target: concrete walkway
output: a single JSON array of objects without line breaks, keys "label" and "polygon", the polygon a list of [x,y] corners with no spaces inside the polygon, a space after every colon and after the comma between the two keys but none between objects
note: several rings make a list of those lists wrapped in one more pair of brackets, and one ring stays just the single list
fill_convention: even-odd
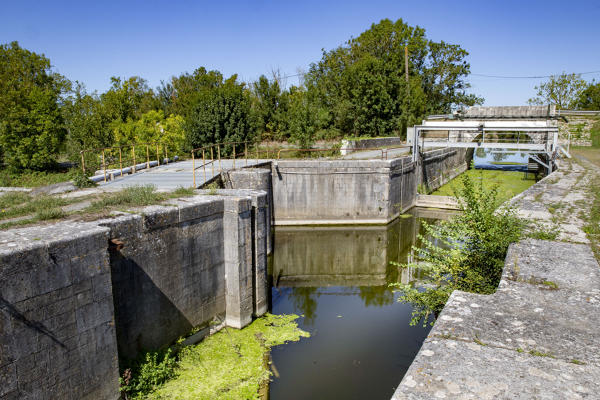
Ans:
[{"label": "concrete walkway", "polygon": [[[171,163],[152,168],[106,182],[99,182],[99,187],[110,190],[113,189],[118,190],[128,186],[141,185],[153,185],[159,190],[171,190],[181,187],[192,187],[194,182],[193,177],[193,162],[190,160]],[[219,174],[221,170],[226,171],[234,168],[234,160],[230,160],[222,159],[220,165],[217,160],[213,165],[207,165],[206,168],[198,167],[202,163],[196,162],[196,187],[200,187],[205,183],[209,181]],[[251,160],[237,159],[235,162],[235,168],[258,165],[272,160],[256,159]]]},{"label": "concrete walkway", "polygon": [[567,161],[559,170],[515,198],[513,202],[522,217],[536,222],[544,229],[557,229],[559,241],[527,240],[510,246],[498,291],[491,295],[480,295],[457,291],[452,294],[429,335],[394,395],[393,399],[596,399],[600,390],[600,337],[596,334],[600,321],[600,268],[582,231],[583,221],[578,217],[589,211],[589,196],[585,196],[585,184],[594,172]]}]

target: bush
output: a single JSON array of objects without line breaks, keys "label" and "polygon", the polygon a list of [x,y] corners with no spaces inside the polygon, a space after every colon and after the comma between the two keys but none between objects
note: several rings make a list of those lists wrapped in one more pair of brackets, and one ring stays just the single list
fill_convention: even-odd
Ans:
[{"label": "bush", "polygon": [[132,362],[130,368],[126,368],[120,379],[121,387],[121,392],[125,393],[130,399],[142,399],[159,386],[175,375],[175,368],[177,364],[175,356],[170,348],[165,351],[149,352]]},{"label": "bush", "polygon": [[396,284],[403,292],[399,300],[413,304],[414,308],[411,322],[413,326],[421,320],[425,326],[431,315],[438,316],[453,290],[460,290],[484,294],[494,293],[501,277],[508,245],[521,237],[522,225],[512,209],[506,208],[497,209],[499,204],[497,187],[486,190],[481,179],[476,185],[468,174],[462,176],[462,185],[455,194],[459,201],[463,213],[448,220],[435,224],[425,224],[426,234],[418,236],[422,243],[422,247],[414,247],[417,257],[417,262],[408,266],[422,270],[426,277],[419,288],[413,285]]}]

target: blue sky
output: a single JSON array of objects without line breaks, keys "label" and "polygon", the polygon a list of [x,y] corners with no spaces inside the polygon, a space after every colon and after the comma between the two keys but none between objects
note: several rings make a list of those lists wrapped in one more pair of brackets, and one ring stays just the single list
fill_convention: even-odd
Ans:
[{"label": "blue sky", "polygon": [[[46,55],[58,71],[72,80],[80,80],[91,90],[106,91],[111,76],[142,76],[154,87],[171,76],[203,66],[222,71],[226,76],[237,72],[243,80],[252,80],[275,69],[292,76],[320,58],[322,48],[330,49],[359,34],[383,18],[404,19],[407,23],[425,28],[429,38],[459,44],[468,51],[472,72],[492,75],[531,76],[600,70],[600,1],[527,1],[404,1],[400,0],[340,1],[306,1],[296,2],[259,0],[233,1],[54,1],[2,0],[0,19],[0,44],[16,40],[24,47]],[[518,105],[526,103],[540,79],[499,79],[471,76],[472,92],[484,97],[487,105]],[[600,78],[600,73],[583,76],[588,80]],[[289,78],[288,84],[297,83],[296,78]]]}]

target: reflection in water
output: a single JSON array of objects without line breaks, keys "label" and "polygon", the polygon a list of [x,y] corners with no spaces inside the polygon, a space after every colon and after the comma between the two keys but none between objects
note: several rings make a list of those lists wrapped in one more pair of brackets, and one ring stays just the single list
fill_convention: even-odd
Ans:
[{"label": "reflection in water", "polygon": [[474,153],[473,161],[476,168],[487,169],[497,169],[517,171],[526,170],[528,161],[530,154],[523,152],[508,152],[502,149],[478,148]]},{"label": "reflection in water", "polygon": [[398,282],[407,283],[417,278],[414,271],[393,266],[390,261],[404,264],[413,260],[412,246],[423,229],[421,218],[410,217],[398,219],[386,227],[311,227],[277,228],[275,232],[275,250],[270,261],[272,283],[272,313],[295,313],[303,316],[298,320],[301,328],[311,332],[312,338],[272,348],[272,359],[281,377],[274,379],[270,386],[270,399],[365,399],[389,399],[415,355],[430,328],[409,327],[411,306],[397,302],[398,295],[388,287],[389,283]]}]

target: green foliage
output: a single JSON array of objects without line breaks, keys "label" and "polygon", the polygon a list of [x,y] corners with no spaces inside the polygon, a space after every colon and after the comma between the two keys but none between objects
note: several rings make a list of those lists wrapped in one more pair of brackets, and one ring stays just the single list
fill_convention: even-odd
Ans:
[{"label": "green foliage", "polygon": [[582,91],[577,100],[576,107],[583,110],[600,110],[600,82],[596,83],[597,82],[593,81]]},{"label": "green foliage", "polygon": [[269,366],[265,358],[271,347],[291,341],[297,341],[302,337],[309,337],[308,333],[299,329],[295,321],[298,315],[275,315],[267,314],[241,330],[227,328],[207,338],[197,345],[184,348],[180,353],[175,378],[167,382],[149,395],[147,399],[177,399],[181,400],[194,399],[259,399],[259,386],[267,382],[270,375]]},{"label": "green foliage", "polygon": [[74,185],[78,188],[86,188],[95,187],[97,184],[89,179],[89,177],[86,173],[85,175],[82,170],[77,167],[70,172],[69,176]]},{"label": "green foliage", "polygon": [[282,140],[287,129],[287,114],[289,98],[287,91],[282,91],[280,87],[278,76],[271,82],[262,74],[258,80],[251,85],[251,90],[252,112],[257,134],[263,139],[267,139]]},{"label": "green foliage", "polygon": [[564,72],[559,75],[552,76],[545,82],[543,82],[534,88],[537,90],[536,97],[532,98],[528,100],[529,104],[536,105],[543,105],[552,104],[556,105],[558,109],[570,109],[575,107],[582,93],[588,84],[577,74],[568,74]]},{"label": "green foliage", "polygon": [[[481,99],[465,93],[469,85],[464,79],[469,73],[469,64],[464,60],[468,53],[457,45],[431,41],[426,38],[424,29],[407,25],[400,19],[394,22],[384,19],[344,45],[323,54],[319,62],[311,65],[305,77],[307,90],[312,93],[321,106],[331,114],[326,127],[333,127],[342,132],[358,136],[387,136],[405,132],[405,127],[416,122],[427,113],[449,113],[453,107],[481,103]],[[404,47],[408,45],[409,61],[409,81],[406,83],[404,53]]]},{"label": "green foliage", "polygon": [[150,393],[162,384],[175,375],[176,359],[171,349],[161,351],[145,353],[138,359],[130,363],[130,367],[126,369],[120,379],[121,387],[121,392],[125,393],[130,399],[144,399]]},{"label": "green foliage", "polygon": [[49,185],[69,181],[70,177],[69,172],[53,171],[39,171],[25,170],[17,171],[6,169],[0,170],[0,186],[7,187],[36,187]]},{"label": "green foliage", "polygon": [[462,213],[446,221],[442,221],[433,225],[425,224],[426,235],[418,235],[423,245],[419,248],[414,247],[418,262],[409,266],[422,270],[426,277],[419,287],[412,285],[394,284],[402,290],[400,301],[411,303],[414,307],[411,324],[415,324],[422,320],[425,326],[431,315],[437,315],[442,309],[453,290],[460,290],[477,293],[488,294],[494,292],[499,282],[504,264],[504,260],[509,244],[518,240],[521,234],[522,224],[511,209],[503,208],[497,209],[499,203],[497,186],[486,190],[482,180],[476,182],[468,175],[462,175],[462,186],[458,188],[455,194],[459,201]]},{"label": "green foliage", "polygon": [[62,111],[68,133],[66,143],[66,149],[69,159],[75,162],[80,162],[80,151],[86,149],[101,148],[111,146],[113,140],[113,136],[109,125],[112,121],[112,117],[110,113],[97,95],[93,94],[88,94],[82,84],[76,83],[75,89],[65,98]]},{"label": "green foliage", "polygon": [[184,123],[182,116],[171,115],[166,118],[162,110],[151,110],[141,115],[140,119],[136,120],[129,118],[125,122],[121,120],[116,120],[111,123],[111,127],[114,139],[117,144],[122,145],[148,143],[160,143],[167,146],[170,151],[175,152],[182,152],[184,149],[185,137],[183,125]]},{"label": "green foliage", "polygon": [[0,45],[0,155],[7,164],[14,169],[27,169],[40,170],[50,168],[55,164],[58,151],[65,136],[65,131],[59,105],[59,98],[67,86],[63,77],[51,71],[50,60],[43,56],[21,48],[17,42],[13,42],[8,45]]},{"label": "green foliage", "polygon": [[[165,99],[165,109],[170,113],[182,116],[182,125],[188,148],[197,148],[211,143],[236,142],[252,139],[252,120],[250,95],[244,84],[237,81],[237,74],[225,80],[219,71],[208,71],[203,67],[195,70],[193,74],[186,73],[172,79],[171,83],[160,89]],[[223,152],[227,154],[231,149],[226,147]],[[165,94],[170,91],[170,96]]]}]

